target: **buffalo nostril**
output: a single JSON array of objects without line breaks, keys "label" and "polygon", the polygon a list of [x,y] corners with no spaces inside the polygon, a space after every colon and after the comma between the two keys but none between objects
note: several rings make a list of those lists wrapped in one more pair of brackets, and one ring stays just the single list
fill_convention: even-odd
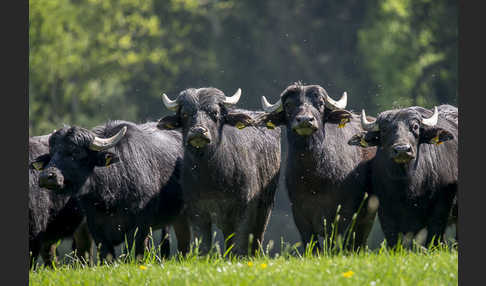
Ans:
[{"label": "buffalo nostril", "polygon": [[310,116],[300,116],[295,119],[300,123],[301,122],[310,122],[314,120],[314,118]]},{"label": "buffalo nostril", "polygon": [[410,152],[412,149],[410,144],[401,144],[399,145],[395,145],[393,148],[394,152],[398,153],[405,152]]},{"label": "buffalo nostril", "polygon": [[207,132],[207,129],[203,127],[199,126],[200,127],[195,127],[194,130],[194,132],[202,134]]}]

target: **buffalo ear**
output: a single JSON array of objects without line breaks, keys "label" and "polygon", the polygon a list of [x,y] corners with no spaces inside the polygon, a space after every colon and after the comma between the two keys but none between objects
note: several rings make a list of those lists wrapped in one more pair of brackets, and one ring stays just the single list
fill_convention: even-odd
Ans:
[{"label": "buffalo ear", "polygon": [[286,124],[286,121],[285,116],[283,111],[278,112],[264,113],[258,116],[255,120],[255,125],[260,126],[264,126],[269,129],[273,129],[277,127],[278,126]]},{"label": "buffalo ear", "polygon": [[225,123],[229,125],[234,126],[239,129],[242,129],[248,126],[254,125],[254,122],[252,118],[248,115],[243,113],[234,112],[230,112],[225,115]]},{"label": "buffalo ear", "polygon": [[423,127],[422,129],[421,127],[420,138],[420,143],[432,144],[436,144],[438,145],[446,141],[454,139],[454,136],[448,131],[439,127]]},{"label": "buffalo ear", "polygon": [[107,151],[101,151],[97,153],[96,163],[95,161],[96,166],[102,167],[106,167],[112,164],[116,163],[120,161],[118,155],[114,153]]},{"label": "buffalo ear", "polygon": [[29,168],[33,168],[39,171],[43,170],[46,165],[47,165],[51,158],[49,154],[45,154],[40,156],[35,159],[29,164]]},{"label": "buffalo ear", "polygon": [[176,115],[171,115],[162,118],[158,121],[157,128],[164,130],[171,130],[180,127],[180,121],[178,116]]},{"label": "buffalo ear", "polygon": [[347,123],[351,121],[352,115],[352,113],[346,110],[333,110],[329,112],[331,113],[325,113],[328,114],[325,119],[325,121],[336,124],[340,124],[337,126],[340,128],[344,127]]},{"label": "buffalo ear", "polygon": [[369,147],[376,146],[380,144],[380,136],[379,131],[364,131],[362,132],[351,137],[351,138],[348,142],[349,145],[359,146],[364,148]]}]

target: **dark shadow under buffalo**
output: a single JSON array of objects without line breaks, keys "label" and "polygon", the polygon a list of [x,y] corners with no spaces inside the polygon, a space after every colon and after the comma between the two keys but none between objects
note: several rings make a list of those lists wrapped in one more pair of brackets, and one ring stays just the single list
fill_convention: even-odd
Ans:
[{"label": "dark shadow under buffalo", "polygon": [[[40,185],[49,188],[55,192],[76,196],[86,214],[88,226],[97,245],[101,244],[100,259],[109,259],[115,255],[115,246],[126,241],[131,249],[134,242],[136,257],[143,255],[145,242],[150,226],[154,229],[173,225],[177,235],[179,248],[183,252],[187,252],[189,244],[189,228],[182,213],[183,209],[183,202],[179,179],[182,156],[181,133],[173,131],[161,131],[156,128],[156,123],[147,123],[138,125],[124,121],[111,121],[90,131],[76,126],[62,128],[49,137],[50,151],[48,155],[38,158],[37,161],[45,163],[40,178]],[[162,251],[167,256],[170,249],[167,244]]]}]

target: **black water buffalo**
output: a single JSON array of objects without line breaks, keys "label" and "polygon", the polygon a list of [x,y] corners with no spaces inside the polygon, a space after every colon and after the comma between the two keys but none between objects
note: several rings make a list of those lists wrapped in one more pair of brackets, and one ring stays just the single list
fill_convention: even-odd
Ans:
[{"label": "black water buffalo", "polygon": [[50,149],[48,155],[38,158],[37,162],[43,162],[44,168],[39,178],[40,186],[48,188],[60,193],[75,194],[86,214],[88,226],[97,245],[101,244],[100,258],[110,260],[115,256],[114,247],[118,244],[127,241],[130,248],[134,245],[136,257],[140,257],[144,252],[144,244],[150,227],[156,229],[172,224],[177,234],[179,250],[187,252],[190,239],[190,229],[184,218],[182,193],[179,182],[180,164],[183,152],[180,132],[158,130],[155,122],[138,125],[124,121],[111,121],[103,125],[90,130],[74,126],[61,129],[52,134],[49,139]]},{"label": "black water buffalo", "polygon": [[[369,174],[369,160],[374,156],[375,148],[359,149],[349,146],[347,142],[355,133],[361,131],[359,116],[345,110],[347,98],[346,92],[338,102],[329,97],[325,89],[318,85],[304,85],[296,83],[287,87],[281,94],[277,104],[269,104],[265,97],[262,97],[262,104],[266,114],[258,119],[255,124],[265,124],[269,129],[281,125],[286,126],[288,146],[285,179],[295,223],[301,235],[302,240],[305,246],[312,240],[317,241],[319,235],[325,236],[329,245],[335,245],[335,240],[330,241],[332,224],[337,224],[337,232],[343,239],[347,248],[357,248],[365,244],[376,214],[376,209],[368,208]],[[355,212],[356,214],[353,230],[351,226]],[[314,251],[322,249],[318,242]],[[335,214],[339,211],[339,217]]]},{"label": "black water buffalo", "polygon": [[[38,182],[40,172],[34,168],[29,168],[29,245],[31,268],[40,254],[46,266],[51,266],[56,260],[56,245],[58,240],[73,236],[73,248],[78,256],[89,258],[92,242],[90,235],[86,230],[85,221],[83,224],[84,215],[76,199],[68,196],[64,196],[56,194],[48,190],[39,187]],[[48,135],[29,137],[29,161],[49,152]]]},{"label": "black water buffalo", "polygon": [[[234,246],[231,251],[236,255],[251,255],[263,241],[264,232],[268,223],[278,182],[280,163],[280,131],[251,126],[253,117],[262,113],[230,108],[238,101],[241,94],[240,88],[232,97],[226,97],[221,90],[214,88],[191,88],[181,92],[176,100],[171,100],[164,94],[163,99],[167,108],[176,111],[176,115],[168,116],[161,119],[158,126],[162,129],[183,128],[184,159],[182,175],[182,185],[194,234],[201,241],[200,250],[204,254],[209,251],[211,244],[211,223],[215,223],[222,231],[225,238]],[[250,237],[256,238],[254,242]]]},{"label": "black water buffalo", "polygon": [[387,241],[390,246],[396,245],[400,234],[410,234],[416,236],[423,232],[424,243],[428,246],[434,236],[436,240],[441,240],[451,215],[457,217],[457,203],[454,202],[457,192],[458,164],[458,108],[448,105],[443,105],[434,108],[434,112],[421,107],[412,107],[385,111],[379,114],[375,121],[369,121],[366,117],[364,109],[362,113],[362,126],[366,131],[355,135],[348,144],[360,146],[378,146],[377,154],[372,163],[372,169],[373,177],[372,181],[373,191],[378,197],[380,204],[378,214]]}]

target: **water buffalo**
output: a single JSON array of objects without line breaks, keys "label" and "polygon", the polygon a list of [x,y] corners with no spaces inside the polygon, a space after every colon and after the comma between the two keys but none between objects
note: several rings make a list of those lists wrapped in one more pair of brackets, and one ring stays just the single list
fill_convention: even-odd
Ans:
[{"label": "water buffalo", "polygon": [[362,114],[362,125],[365,132],[358,133],[349,141],[349,145],[366,146],[378,146],[377,154],[372,163],[372,181],[373,191],[378,197],[380,205],[378,213],[387,242],[391,246],[396,245],[400,234],[411,234],[415,236],[421,233],[427,247],[433,239],[441,240],[451,215],[457,217],[457,203],[454,202],[457,192],[458,164],[458,109],[450,105],[442,105],[432,111],[417,106],[406,108],[385,111],[379,114],[376,120],[368,120],[363,109]]},{"label": "water buffalo", "polygon": [[[40,253],[45,265],[50,266],[56,261],[56,245],[58,240],[73,236],[73,249],[79,257],[90,258],[92,241],[89,234],[86,230],[86,226],[83,222],[84,216],[78,202],[75,198],[56,194],[46,189],[40,188],[38,184],[39,176],[39,171],[34,168],[29,168],[29,190],[28,194],[29,202],[29,249],[31,256],[30,262],[32,267]],[[48,135],[29,137],[29,161],[33,161],[37,157],[49,152]]]},{"label": "water buffalo", "polygon": [[183,133],[184,157],[181,181],[189,215],[194,234],[201,242],[200,250],[203,255],[211,249],[211,223],[216,224],[222,231],[224,236],[233,247],[231,251],[236,255],[251,255],[263,241],[264,232],[268,223],[278,182],[280,166],[280,131],[251,126],[252,118],[262,113],[232,108],[238,101],[241,94],[240,88],[232,97],[226,97],[221,90],[214,88],[191,88],[181,92],[175,100],[171,100],[164,94],[163,99],[167,108],[177,113],[163,118],[159,121],[159,128],[164,129],[181,128]]},{"label": "water buffalo", "polygon": [[318,251],[323,248],[317,240],[320,234],[327,239],[328,246],[335,246],[336,239],[330,240],[333,224],[337,225],[337,231],[334,226],[335,237],[340,235],[346,248],[357,248],[365,244],[376,214],[376,208],[368,208],[369,177],[369,160],[374,156],[375,148],[358,149],[347,145],[347,141],[357,132],[361,131],[359,116],[344,109],[347,102],[346,92],[338,102],[330,98],[325,89],[318,85],[304,85],[299,82],[288,86],[281,94],[277,103],[271,104],[262,96],[262,105],[267,114],[257,119],[255,124],[264,124],[269,128],[286,125],[287,137],[287,159],[285,167],[285,179],[295,223],[301,235],[304,246],[313,240],[317,242],[314,251]]},{"label": "water buffalo", "polygon": [[180,164],[182,156],[181,133],[174,131],[162,131],[156,128],[156,122],[151,122],[139,125],[124,121],[111,121],[101,126],[95,127],[91,131],[77,126],[61,128],[49,137],[50,153],[36,160],[44,165],[39,180],[40,186],[62,193],[74,195],[79,198],[81,206],[86,213],[88,226],[97,245],[101,244],[100,259],[110,260],[115,256],[114,247],[118,244],[127,241],[130,248],[134,245],[136,258],[143,256],[145,240],[150,228],[156,229],[172,224],[177,234],[179,250],[186,253],[190,240],[190,229],[183,216],[183,202],[181,189],[179,184]]}]

